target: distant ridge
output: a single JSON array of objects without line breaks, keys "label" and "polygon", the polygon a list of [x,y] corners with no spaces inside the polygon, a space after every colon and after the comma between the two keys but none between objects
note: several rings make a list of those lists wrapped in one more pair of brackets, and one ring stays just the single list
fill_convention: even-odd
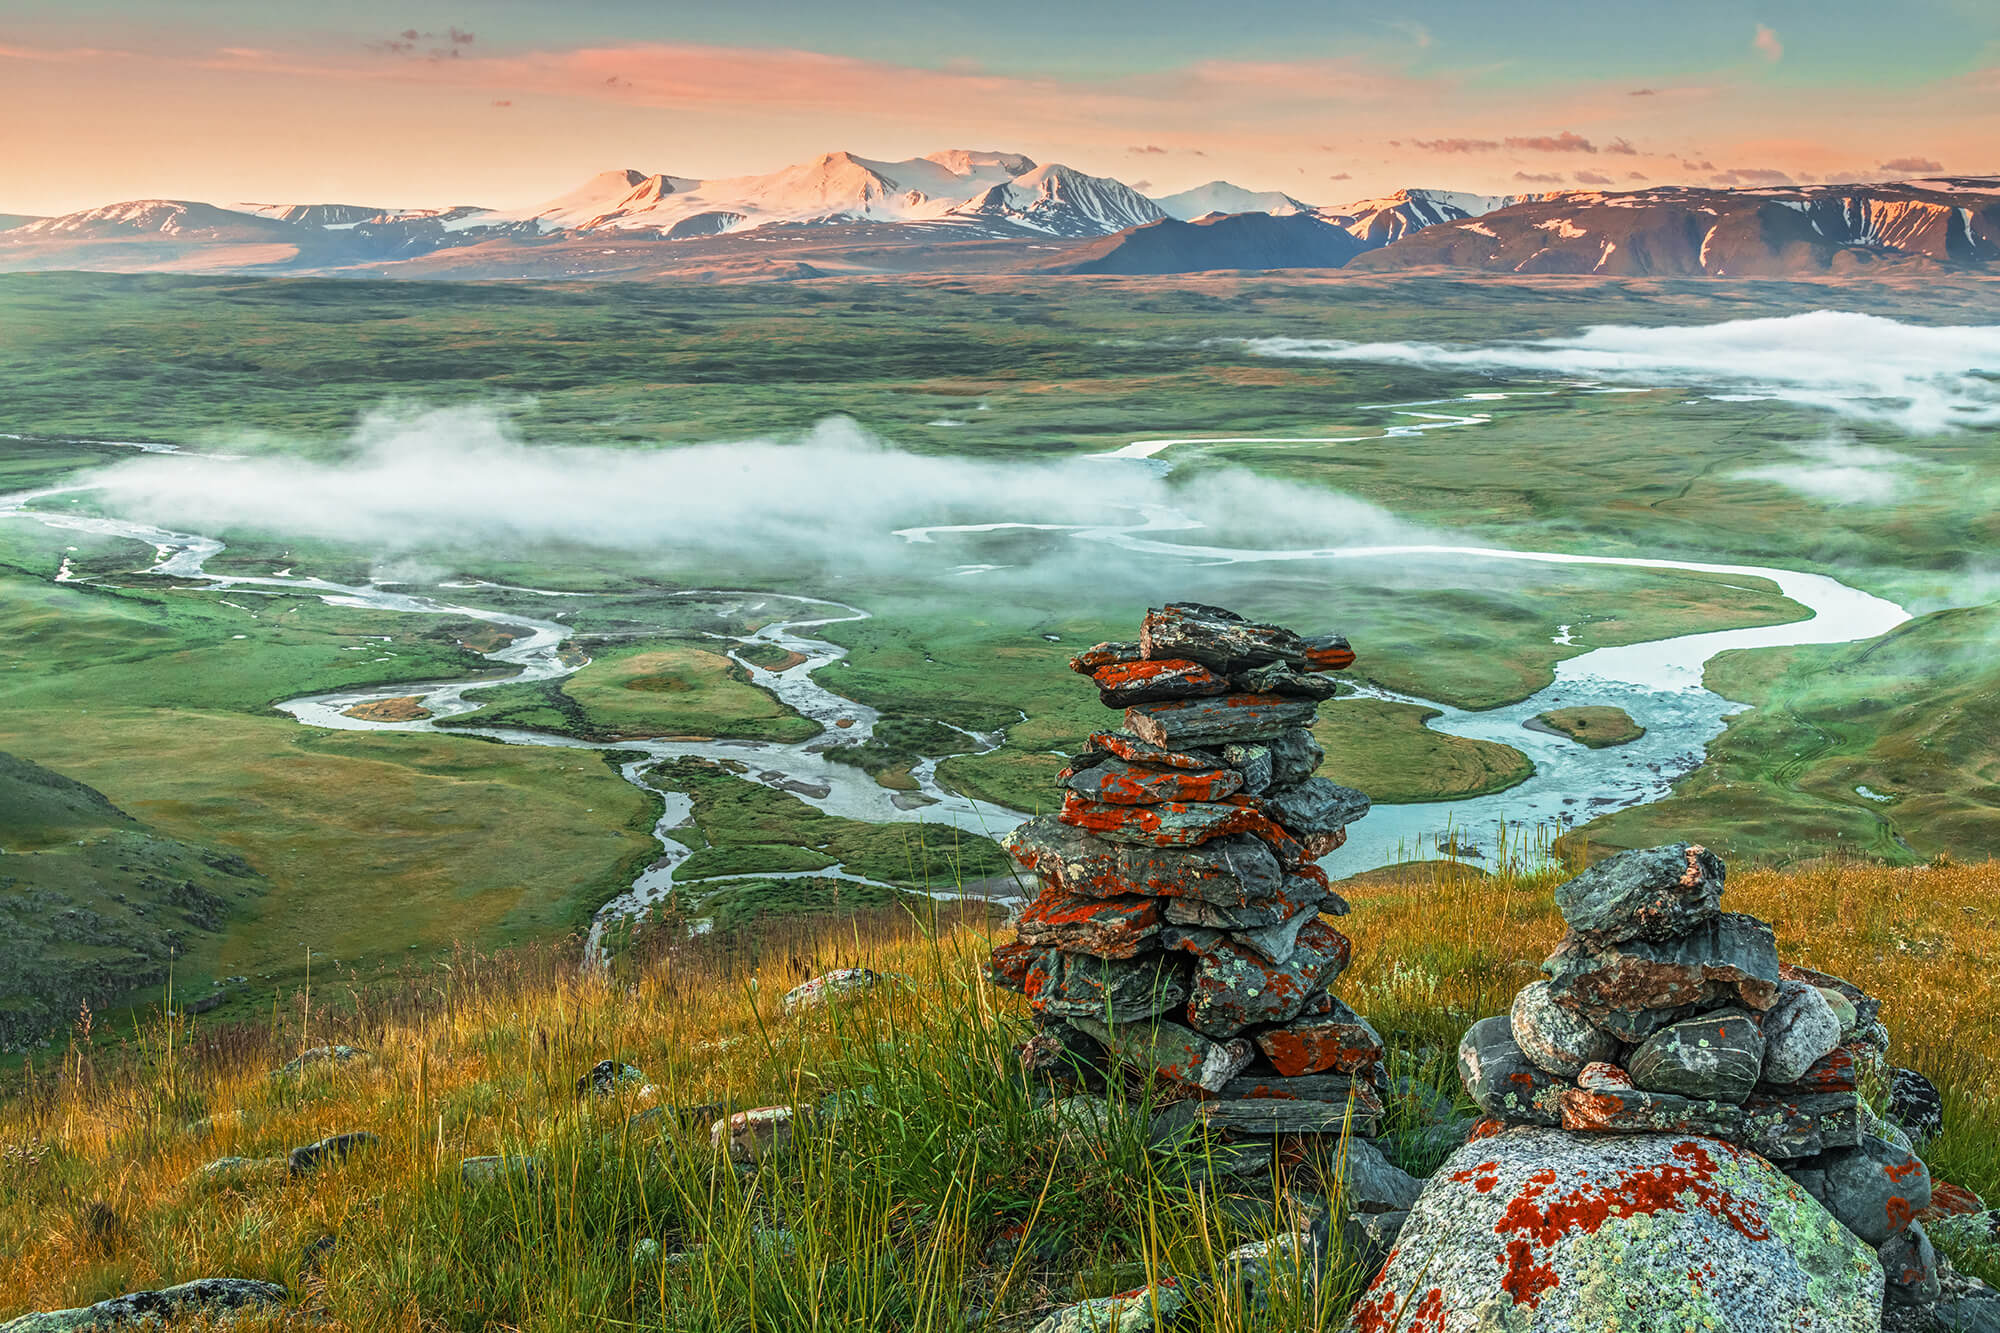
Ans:
[{"label": "distant ridge", "polygon": [[1310,214],[1275,215],[1249,212],[1188,222],[1165,218],[1077,248],[1045,271],[1075,274],[1154,275],[1219,270],[1249,271],[1294,268],[1338,268],[1362,251],[1362,243],[1344,229]]}]

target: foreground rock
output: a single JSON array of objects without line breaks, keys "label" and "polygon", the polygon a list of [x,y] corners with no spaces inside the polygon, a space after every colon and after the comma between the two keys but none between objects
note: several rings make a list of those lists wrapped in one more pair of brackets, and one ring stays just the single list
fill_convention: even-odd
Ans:
[{"label": "foreground rock", "polygon": [[1878,1327],[1884,1280],[1877,1256],[1799,1187],[1758,1156],[1717,1141],[1672,1135],[1582,1135],[1524,1127],[1468,1143],[1443,1165],[1409,1211],[1389,1262],[1356,1307],[1350,1327],[1357,1333],[1479,1333],[1516,1329],[1617,1329],[1621,1333],[1853,1333]]},{"label": "foreground rock", "polygon": [[1178,1316],[1187,1303],[1187,1298],[1179,1283],[1172,1279],[1166,1279],[1149,1287],[1084,1301],[1053,1314],[1034,1326],[1032,1333],[1150,1333],[1167,1328]]},{"label": "foreground rock", "polygon": [[150,1326],[191,1318],[221,1319],[233,1314],[260,1313],[285,1303],[285,1289],[267,1282],[236,1278],[204,1278],[159,1290],[128,1293],[84,1308],[27,1314],[0,1325],[0,1333],[68,1333],[73,1330],[104,1330]]}]

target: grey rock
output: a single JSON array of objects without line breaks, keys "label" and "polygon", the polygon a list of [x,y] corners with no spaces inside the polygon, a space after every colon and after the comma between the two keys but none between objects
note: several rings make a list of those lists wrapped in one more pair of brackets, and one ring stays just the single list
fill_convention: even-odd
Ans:
[{"label": "grey rock", "polygon": [[1879,1138],[1863,1135],[1857,1147],[1827,1152],[1801,1163],[1793,1178],[1827,1208],[1845,1227],[1872,1247],[1880,1245],[1905,1228],[1930,1201],[1931,1189],[1928,1171],[1917,1157]]},{"label": "grey rock", "polygon": [[344,1064],[355,1060],[367,1058],[370,1053],[366,1050],[345,1045],[326,1045],[307,1049],[273,1072],[271,1076],[298,1074],[308,1069]]},{"label": "grey rock", "polygon": [[1944,1125],[1944,1109],[1942,1095],[1934,1083],[1916,1071],[1900,1067],[1891,1069],[1889,1075],[1889,1113],[1919,1146],[1943,1131]]},{"label": "grey rock", "polygon": [[[1675,1134],[1608,1135],[1521,1127],[1466,1144],[1433,1175],[1399,1231],[1395,1254],[1355,1308],[1355,1328],[1447,1333],[1618,1328],[1623,1333],[1774,1333],[1860,1333],[1879,1327],[1883,1283],[1877,1255],[1759,1157],[1715,1142]],[[1701,1205],[1685,1190],[1660,1192],[1663,1179],[1699,1182]]]},{"label": "grey rock", "polygon": [[1407,1210],[1371,1213],[1355,1212],[1345,1215],[1342,1231],[1345,1250],[1370,1278],[1378,1272],[1396,1248],[1398,1238],[1409,1215]]},{"label": "grey rock", "polygon": [[1665,941],[1717,917],[1726,873],[1721,859],[1696,844],[1680,844],[1621,852],[1594,865],[1554,889],[1555,904],[1572,931],[1600,946],[1639,938]]},{"label": "grey rock", "polygon": [[1270,663],[1302,667],[1308,664],[1306,644],[1297,633],[1280,626],[1251,622],[1222,608],[1196,603],[1173,603],[1148,611],[1142,623],[1140,643],[1147,659],[1189,659],[1228,673]]},{"label": "grey rock", "polygon": [[1182,1102],[1155,1116],[1154,1132],[1172,1137],[1177,1121],[1192,1129],[1220,1130],[1234,1134],[1271,1135],[1310,1134],[1371,1136],[1379,1126],[1376,1117],[1355,1103],[1259,1098],[1236,1100],[1219,1098]]},{"label": "grey rock", "polygon": [[1317,705],[1314,701],[1273,696],[1228,695],[1216,697],[1134,705],[1125,711],[1125,727],[1149,743],[1171,749],[1263,741],[1278,738],[1291,729],[1309,725],[1316,715]]},{"label": "grey rock", "polygon": [[1837,1093],[1773,1096],[1758,1092],[1743,1101],[1736,1141],[1774,1162],[1811,1157],[1833,1149],[1853,1147],[1861,1142],[1860,1102],[1856,1093]]},{"label": "grey rock", "polygon": [[1764,1065],[1765,1041],[1756,1021],[1743,1011],[1723,1011],[1679,1021],[1655,1032],[1626,1056],[1625,1066],[1635,1085],[1642,1090],[1740,1104],[1755,1088]]},{"label": "grey rock", "polygon": [[1147,1287],[1110,1296],[1083,1301],[1055,1313],[1035,1325],[1029,1333],[1153,1333],[1168,1326],[1177,1318],[1187,1302],[1186,1294],[1178,1280],[1168,1278]]},{"label": "grey rock", "polygon": [[1801,981],[1781,981],[1776,1000],[1764,1014],[1762,1023],[1765,1046],[1763,1080],[1777,1084],[1794,1083],[1841,1042],[1840,1024],[1819,988]]},{"label": "grey rock", "polygon": [[1364,1105],[1373,1105],[1372,1094],[1365,1081],[1358,1083],[1350,1075],[1325,1073],[1287,1077],[1261,1073],[1244,1073],[1234,1077],[1216,1091],[1225,1099],[1273,1098],[1344,1103],[1357,1092],[1362,1096]]},{"label": "grey rock", "polygon": [[1949,1273],[1941,1275],[1941,1297],[1928,1309],[1927,1333],[2000,1333],[2000,1294],[1980,1280],[1962,1274]]},{"label": "grey rock", "polygon": [[1363,1213],[1405,1211],[1413,1204],[1423,1189],[1423,1182],[1390,1161],[1374,1143],[1366,1139],[1350,1137],[1343,1143],[1336,1166],[1337,1187],[1333,1196],[1349,1210]]},{"label": "grey rock", "polygon": [[1192,898],[1228,906],[1241,906],[1279,896],[1285,878],[1277,859],[1264,843],[1247,835],[1232,835],[1190,847],[1161,848],[1114,842],[1062,823],[1055,816],[1041,816],[1026,822],[1000,840],[1019,863],[1082,897],[1113,897],[1135,893],[1172,898]]},{"label": "grey rock", "polygon": [[1308,729],[1302,726],[1291,728],[1264,742],[1272,758],[1271,789],[1281,789],[1310,778],[1324,760],[1324,751]]},{"label": "grey rock", "polygon": [[1328,676],[1301,672],[1279,663],[1271,663],[1264,666],[1231,673],[1230,685],[1237,690],[1248,693],[1287,695],[1323,701],[1335,697],[1338,692],[1338,685]]},{"label": "grey rock", "polygon": [[1771,926],[1745,914],[1724,913],[1667,940],[1636,939],[1599,946],[1572,932],[1543,963],[1554,998],[1625,1041],[1639,1041],[1662,1026],[1704,1010],[1737,1004],[1758,1012],[1770,1008],[1778,990],[1778,960]]},{"label": "grey rock", "polygon": [[1038,1011],[1053,1017],[1132,1024],[1178,1008],[1189,994],[1184,966],[1176,959],[1154,955],[1127,960],[1103,959],[1091,955],[1045,950],[1030,964],[1030,991]]},{"label": "grey rock", "polygon": [[1136,1065],[1212,1092],[1221,1088],[1251,1061],[1254,1051],[1249,1041],[1239,1038],[1219,1042],[1171,1021],[1159,1020],[1108,1025],[1094,1018],[1077,1017],[1073,1023],[1116,1055]]},{"label": "grey rock", "polygon": [[529,1182],[535,1174],[535,1163],[532,1157],[487,1155],[464,1159],[461,1164],[461,1177],[466,1184],[475,1186],[493,1183],[512,1177]]},{"label": "grey rock", "polygon": [[204,1278],[158,1290],[131,1292],[90,1306],[61,1311],[28,1313],[0,1325],[0,1333],[68,1333],[72,1330],[105,1330],[156,1325],[197,1317],[217,1319],[233,1314],[263,1313],[286,1302],[286,1290],[268,1282],[238,1278]]},{"label": "grey rock", "polygon": [[340,1161],[357,1151],[377,1144],[379,1140],[375,1134],[363,1130],[330,1136],[312,1144],[294,1148],[290,1151],[287,1161],[289,1173],[295,1177],[307,1174],[326,1164]]},{"label": "grey rock", "polygon": [[1532,1063],[1550,1074],[1574,1078],[1588,1064],[1616,1059],[1621,1044],[1609,1033],[1595,1027],[1574,1010],[1556,1003],[1546,979],[1532,983],[1517,992],[1510,1014],[1512,1038]]},{"label": "grey rock", "polygon": [[1338,785],[1327,779],[1314,777],[1262,798],[1264,812],[1296,836],[1324,835],[1334,833],[1365,816],[1371,806],[1369,798],[1358,790]]},{"label": "grey rock", "polygon": [[276,1156],[257,1158],[238,1156],[226,1156],[207,1163],[195,1173],[194,1179],[204,1184],[216,1186],[231,1186],[243,1184],[260,1178],[275,1177],[285,1172],[288,1163],[285,1158]]},{"label": "grey rock", "polygon": [[1307,1232],[1288,1232],[1240,1246],[1225,1256],[1219,1266],[1221,1277],[1241,1298],[1245,1307],[1254,1310],[1267,1309],[1276,1291],[1290,1291],[1309,1301],[1319,1281],[1321,1253]]},{"label": "grey rock", "polygon": [[1885,1276],[1885,1300],[1892,1305],[1926,1306],[1936,1302],[1943,1294],[1937,1254],[1921,1223],[1913,1222],[1879,1246],[1877,1252]]},{"label": "grey rock", "polygon": [[1238,771],[1242,776],[1242,792],[1255,796],[1265,791],[1271,784],[1273,773],[1273,762],[1271,750],[1267,746],[1259,744],[1232,744],[1222,747],[1221,756],[1224,763]]},{"label": "grey rock", "polygon": [[1846,1007],[1853,1011],[1851,1019],[1829,996],[1829,1003],[1843,1019],[1843,1041],[1876,1023],[1879,1015],[1880,1001],[1843,978],[1794,963],[1787,963],[1781,966],[1782,979],[1803,981],[1827,991],[1837,992],[1846,1002]]},{"label": "grey rock", "polygon": [[1239,928],[1232,933],[1234,939],[1258,953],[1273,964],[1285,964],[1292,958],[1296,950],[1298,936],[1301,929],[1320,914],[1319,905],[1315,902],[1292,917],[1272,925],[1254,928]]},{"label": "grey rock", "polygon": [[645,1076],[638,1067],[607,1059],[599,1062],[575,1081],[575,1093],[579,1096],[593,1093],[600,1096],[611,1096],[621,1087],[637,1087],[645,1083]]},{"label": "grey rock", "polygon": [[1469,1096],[1484,1112],[1510,1121],[1552,1126],[1562,1124],[1562,1093],[1568,1084],[1531,1062],[1513,1038],[1509,1017],[1502,1015],[1481,1020],[1468,1029],[1459,1046],[1458,1063],[1460,1077]]}]

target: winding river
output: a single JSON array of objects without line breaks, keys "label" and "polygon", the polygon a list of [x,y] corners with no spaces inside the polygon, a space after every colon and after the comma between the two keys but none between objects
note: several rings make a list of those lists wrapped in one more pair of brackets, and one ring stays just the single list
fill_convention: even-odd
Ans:
[{"label": "winding river", "polygon": [[[1440,545],[1264,549],[1206,546],[1193,539],[1203,525],[1171,508],[1149,505],[1124,524],[1076,526],[1003,522],[910,528],[897,534],[910,544],[936,543],[955,534],[1031,526],[1162,558],[1205,564],[1359,561],[1493,561],[1647,568],[1769,580],[1810,614],[1787,624],[1685,635],[1585,653],[1559,663],[1552,684],[1516,705],[1474,712],[1405,696],[1371,693],[1436,709],[1435,730],[1512,745],[1535,763],[1535,776],[1501,794],[1428,804],[1378,805],[1326,864],[1335,877],[1433,852],[1446,839],[1463,854],[1491,857],[1504,828],[1567,827],[1611,810],[1659,799],[1699,763],[1728,716],[1743,709],[1701,685],[1703,663],[1729,649],[1854,641],[1878,636],[1910,618],[1900,607],[1823,575],[1757,566]],[[645,772],[660,760],[692,755],[726,764],[744,777],[789,791],[828,814],[873,822],[922,821],[998,836],[1024,816],[956,795],[937,784],[935,758],[916,766],[917,793],[891,793],[860,769],[827,758],[827,749],[866,740],[879,718],[875,711],[831,692],[812,677],[846,651],[808,631],[868,615],[846,604],[771,592],[705,589],[678,596],[734,600],[752,611],[796,607],[728,650],[755,683],[824,728],[813,740],[792,744],[752,741],[622,741],[605,744],[515,728],[458,726],[447,729],[513,744],[633,752],[620,772],[665,801],[654,831],[663,851],[626,892],[603,907],[591,934],[594,953],[607,923],[666,898],[689,851],[671,835],[692,813],[687,796],[650,787]],[[219,592],[315,594],[329,603],[403,614],[466,616],[504,628],[512,641],[484,656],[515,671],[499,679],[408,683],[299,697],[277,705],[304,725],[345,730],[437,731],[439,721],[478,709],[477,691],[499,683],[551,680],[581,669],[585,661],[559,651],[572,630],[559,622],[484,608],[458,595],[491,584],[439,584],[431,596],[379,584],[345,584],[283,572],[262,576],[211,574],[204,565],[226,548],[214,537],[45,507],[49,501],[89,488],[64,487],[0,496],[0,516],[30,519],[51,527],[140,541],[156,552],[149,573],[202,581]],[[1523,726],[1542,711],[1580,705],[1619,706],[1647,730],[1643,738],[1625,746],[1597,750]],[[1478,424],[1473,413],[1415,413],[1417,407],[1472,404],[1507,395],[1476,394],[1437,403],[1383,405],[1418,419],[1389,431],[1413,432]],[[1158,454],[1172,445],[1226,442],[1204,439],[1139,441],[1103,456],[1109,466],[1162,468]],[[428,717],[400,722],[352,717],[357,706],[416,695]],[[774,645],[799,658],[781,671],[767,670],[742,655],[754,644]],[[1004,738],[968,734],[968,750],[992,749]],[[861,880],[838,867],[805,875]],[[1339,756],[1333,755],[1324,771],[1338,780]]]}]

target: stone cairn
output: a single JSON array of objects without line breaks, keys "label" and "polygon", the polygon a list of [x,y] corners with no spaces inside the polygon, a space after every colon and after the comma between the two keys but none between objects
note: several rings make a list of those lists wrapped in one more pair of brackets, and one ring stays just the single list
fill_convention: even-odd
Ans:
[{"label": "stone cairn", "polygon": [[1779,961],[1771,926],[1749,915],[1719,910],[1726,868],[1702,846],[1684,843],[1611,856],[1554,890],[1568,932],[1542,967],[1547,976],[1518,992],[1508,1015],[1485,1018],[1465,1033],[1458,1056],[1463,1085],[1491,1120],[1482,1129],[1537,1124],[1585,1134],[1683,1133],[1725,1140],[1766,1158],[1816,1199],[1846,1228],[1881,1254],[1892,1304],[1936,1299],[1937,1263],[1916,1215],[1932,1203],[1931,1178],[1904,1131],[1872,1114],[1860,1089],[1886,1076],[1887,1031],[1877,1019],[1879,1002],[1841,978]]},{"label": "stone cairn", "polygon": [[993,980],[1028,997],[1040,1030],[1020,1053],[1029,1071],[1100,1085],[1109,1055],[1197,1092],[1171,1108],[1186,1131],[1205,1128],[1250,1141],[1300,1133],[1375,1133],[1383,1106],[1371,1082],[1383,1050],[1376,1032],[1328,990],[1350,961],[1350,941],[1323,918],[1349,910],[1316,861],[1344,843],[1346,826],[1369,809],[1366,795],[1312,775],[1324,756],[1308,728],[1354,654],[1341,636],[1305,637],[1210,606],[1184,602],[1148,611],[1137,643],[1102,643],[1072,659],[1071,668],[1095,681],[1104,705],[1124,712],[1124,729],[1099,732],[1059,776],[1065,792],[1060,813],[1032,819],[1002,843],[1043,885],[1018,919],[1018,941],[993,950]]}]

